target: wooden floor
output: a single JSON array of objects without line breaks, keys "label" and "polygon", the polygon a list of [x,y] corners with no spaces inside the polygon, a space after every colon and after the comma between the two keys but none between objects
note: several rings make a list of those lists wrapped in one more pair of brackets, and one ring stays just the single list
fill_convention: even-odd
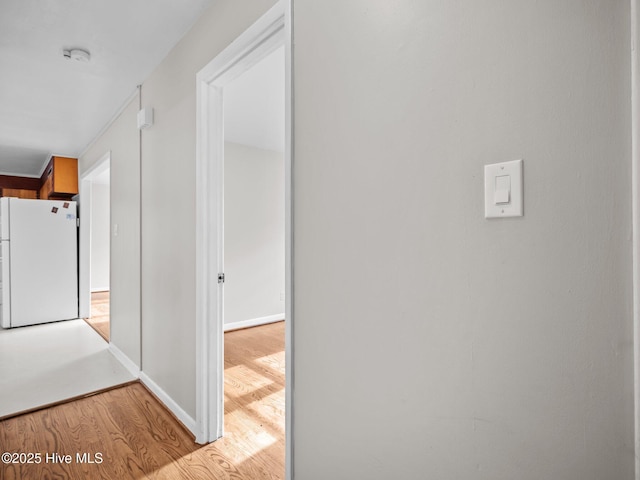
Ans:
[{"label": "wooden floor", "polygon": [[[90,397],[0,422],[0,451],[17,454],[40,454],[40,464],[0,464],[0,480],[91,479],[248,479],[284,479],[284,322],[274,324],[225,333],[225,437],[207,446],[196,445],[189,434],[141,384],[134,384]],[[55,454],[58,461],[63,455],[71,455],[70,464],[53,462]],[[83,453],[96,463],[81,463]],[[20,460],[30,459],[24,456]]]},{"label": "wooden floor", "polygon": [[110,338],[110,326],[109,322],[110,318],[109,306],[110,294],[109,290],[104,292],[95,292],[91,293],[91,317],[84,320],[108,342]]}]

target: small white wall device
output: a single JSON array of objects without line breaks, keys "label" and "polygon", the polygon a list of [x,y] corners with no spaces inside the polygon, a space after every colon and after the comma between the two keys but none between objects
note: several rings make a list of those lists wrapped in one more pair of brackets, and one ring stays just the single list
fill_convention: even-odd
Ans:
[{"label": "small white wall device", "polygon": [[63,56],[68,59],[77,61],[83,63],[88,63],[90,60],[90,54],[88,51],[80,49],[71,49],[69,50],[63,50]]},{"label": "small white wall device", "polygon": [[152,126],[154,118],[153,112],[153,108],[149,107],[146,107],[138,111],[137,118],[137,123],[138,129],[144,129]]},{"label": "small white wall device", "polygon": [[523,159],[488,165],[484,165],[485,197],[485,218],[494,218],[523,216]]}]

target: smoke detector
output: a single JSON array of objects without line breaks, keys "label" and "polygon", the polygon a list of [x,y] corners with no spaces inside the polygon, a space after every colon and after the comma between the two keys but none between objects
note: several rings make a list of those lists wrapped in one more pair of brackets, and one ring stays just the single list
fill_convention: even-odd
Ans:
[{"label": "smoke detector", "polygon": [[77,61],[83,63],[88,63],[90,59],[90,52],[80,49],[72,49],[70,50],[63,50],[63,54],[65,58]]}]

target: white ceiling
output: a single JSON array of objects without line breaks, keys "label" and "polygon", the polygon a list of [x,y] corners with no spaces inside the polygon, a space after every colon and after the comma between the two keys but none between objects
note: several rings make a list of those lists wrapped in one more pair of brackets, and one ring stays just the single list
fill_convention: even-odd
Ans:
[{"label": "white ceiling", "polygon": [[[39,177],[50,154],[76,157],[95,137],[134,92],[137,85],[143,82],[213,0],[1,0],[0,9],[0,173]],[[63,58],[63,49],[83,48],[91,53],[91,61],[85,64]]]},{"label": "white ceiling", "polygon": [[285,139],[285,79],[284,46],[275,51],[235,79],[224,88],[225,127],[225,140],[268,150],[283,152]]}]

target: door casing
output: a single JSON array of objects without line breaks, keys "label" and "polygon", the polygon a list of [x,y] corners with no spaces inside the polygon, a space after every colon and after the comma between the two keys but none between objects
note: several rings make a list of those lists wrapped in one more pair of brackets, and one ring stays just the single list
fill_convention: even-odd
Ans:
[{"label": "door casing", "polygon": [[197,104],[196,143],[196,399],[196,442],[207,443],[222,437],[224,431],[223,420],[224,404],[223,283],[218,283],[218,274],[224,272],[224,144],[223,99],[224,86],[281,46],[285,45],[285,302],[286,332],[285,347],[286,369],[285,427],[286,437],[286,478],[293,479],[292,448],[293,327],[292,196],[292,138],[291,0],[281,0],[200,71],[196,78]]}]

